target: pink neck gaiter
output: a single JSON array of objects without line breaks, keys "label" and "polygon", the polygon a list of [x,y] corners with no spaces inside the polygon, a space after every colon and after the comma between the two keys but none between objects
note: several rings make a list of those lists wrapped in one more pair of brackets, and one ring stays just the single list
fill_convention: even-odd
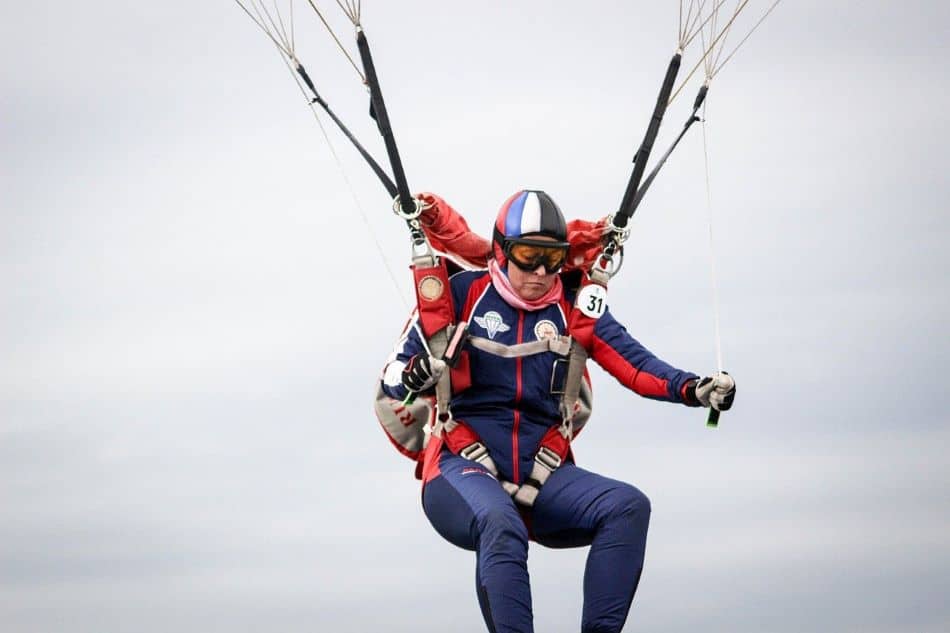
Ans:
[{"label": "pink neck gaiter", "polygon": [[547,293],[538,299],[528,301],[520,297],[512,286],[510,280],[494,258],[488,261],[488,267],[492,282],[496,290],[508,304],[514,307],[529,311],[536,311],[557,302],[560,298],[562,293],[562,283],[559,275],[555,278],[555,282]]}]

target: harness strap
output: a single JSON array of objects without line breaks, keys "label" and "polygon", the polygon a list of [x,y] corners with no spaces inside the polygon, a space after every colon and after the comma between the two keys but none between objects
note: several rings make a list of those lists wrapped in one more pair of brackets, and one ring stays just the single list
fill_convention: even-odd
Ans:
[{"label": "harness strap", "polygon": [[514,496],[516,502],[527,507],[532,507],[541,489],[553,472],[562,465],[570,451],[570,437],[566,437],[562,432],[563,424],[550,428],[542,439],[538,452],[535,456],[531,471],[525,481],[518,489]]},{"label": "harness strap", "polygon": [[469,445],[459,452],[459,456],[473,461],[482,465],[497,479],[505,491],[511,496],[515,496],[520,488],[513,483],[500,478],[497,466],[491,457],[487,448],[484,444],[479,441]]},{"label": "harness strap", "polygon": [[[480,464],[497,479],[504,489],[519,504],[531,508],[547,479],[567,458],[573,436],[573,420],[581,392],[586,361],[596,318],[577,309],[571,311],[568,326],[571,336],[562,336],[508,346],[485,338],[466,335],[464,322],[459,324],[452,323],[451,300],[445,291],[449,285],[444,264],[433,266],[418,257],[414,263],[418,304],[424,331],[427,335],[430,355],[439,359],[448,355],[454,357],[466,342],[484,352],[504,358],[517,358],[551,351],[567,359],[568,365],[559,407],[562,422],[551,427],[542,439],[530,473],[522,485],[500,479],[499,471],[486,446],[469,426],[454,419],[449,408],[452,393],[451,372],[445,370],[435,386],[437,412],[432,434],[443,439],[448,449],[455,454]],[[585,285],[595,284],[603,288],[607,285],[605,276],[594,275]],[[581,336],[574,335],[576,329]]]},{"label": "harness strap", "polygon": [[446,367],[435,386],[436,404],[437,409],[436,414],[436,425],[444,425],[452,420],[449,406],[451,399],[451,393],[452,389],[451,384],[450,369]]},{"label": "harness strap", "polygon": [[455,322],[451,296],[448,272],[444,261],[430,253],[413,257],[412,268],[419,322],[423,333],[427,339]]},{"label": "harness strap", "polygon": [[516,484],[500,479],[498,469],[487,448],[472,428],[463,422],[450,420],[451,424],[442,426],[441,431],[445,446],[453,453],[480,464],[496,478],[509,495],[514,495],[519,488]]},{"label": "harness strap", "polygon": [[563,435],[561,431],[562,425],[552,426],[541,440],[539,449],[535,457],[531,472],[522,485],[505,480],[500,477],[499,471],[486,446],[472,428],[463,422],[451,420],[451,429],[446,425],[442,426],[441,431],[445,446],[453,453],[482,465],[497,479],[505,491],[518,503],[527,507],[533,506],[541,488],[555,470],[563,463],[570,451],[570,438]]},{"label": "harness strap", "polygon": [[[562,419],[562,426],[570,426],[579,397],[584,375],[584,370],[588,354],[586,349],[575,339],[571,339],[567,371],[564,386],[564,390],[560,404],[560,412]],[[573,435],[572,429],[568,427],[566,437],[570,441]]]},{"label": "harness strap", "polygon": [[[573,421],[582,386],[586,361],[589,356],[588,349],[593,345],[593,332],[596,321],[603,312],[608,276],[596,270],[582,284],[582,291],[588,286],[596,286],[600,289],[592,293],[578,292],[577,303],[569,316],[568,329],[571,334],[566,378],[559,408],[562,422],[547,432],[535,457],[531,472],[514,496],[515,501],[525,506],[531,507],[551,474],[561,465],[568,455],[573,437]],[[582,304],[591,298],[602,299],[600,303],[592,302],[589,306]]]},{"label": "harness strap", "polygon": [[570,352],[572,339],[568,336],[561,336],[512,345],[506,345],[481,337],[470,336],[469,342],[473,347],[490,354],[508,359],[522,357],[550,351],[562,356],[566,356]]},{"label": "harness strap", "polygon": [[443,372],[435,386],[436,406],[436,417],[432,431],[436,436],[440,436],[443,430],[451,431],[455,428],[456,424],[451,415],[450,406],[452,393],[451,368],[455,367],[461,357],[462,348],[468,338],[467,324],[463,322],[458,324],[448,326],[436,334],[438,338],[435,345],[430,344],[430,351],[435,357],[436,351],[449,367]]},{"label": "harness strap", "polygon": [[[449,276],[445,260],[436,256],[426,244],[425,252],[414,256],[412,260],[412,269],[417,303],[418,319],[430,357],[445,360],[451,367],[457,360],[468,328],[455,323],[454,310],[450,289]],[[451,414],[449,408],[451,397],[451,371],[445,370],[435,386],[436,406],[436,418],[431,431],[438,436],[443,426],[451,426]],[[422,445],[427,444],[427,435]],[[424,432],[429,430],[424,426]]]}]

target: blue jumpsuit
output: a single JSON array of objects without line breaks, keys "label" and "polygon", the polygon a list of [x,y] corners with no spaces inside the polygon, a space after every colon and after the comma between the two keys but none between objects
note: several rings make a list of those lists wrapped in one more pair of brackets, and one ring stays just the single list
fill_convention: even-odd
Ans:
[{"label": "blue jumpsuit", "polygon": [[[531,508],[518,507],[492,474],[481,465],[454,454],[439,438],[433,438],[426,450],[423,471],[423,508],[432,526],[449,542],[477,553],[476,590],[488,631],[496,633],[533,632],[530,588],[526,562],[529,539],[552,548],[590,546],[584,577],[583,632],[621,631],[642,571],[650,508],[649,499],[635,487],[576,467],[571,458],[551,474]],[[497,356],[467,345],[459,370],[453,372],[452,417],[468,425],[488,448],[502,478],[520,485],[527,478],[544,433],[561,422],[558,407],[564,364],[553,351],[513,359]],[[533,312],[511,307],[495,290],[486,271],[468,271],[451,277],[452,296],[458,321],[468,321],[471,333],[509,346],[566,333],[572,296]],[[607,310],[597,321],[590,356],[623,384],[644,397],[687,404],[686,382],[698,377],[659,360],[626,332]],[[411,322],[398,342],[383,377],[383,390],[399,400],[407,394],[399,379],[400,368],[415,354],[426,353],[418,326]]]}]

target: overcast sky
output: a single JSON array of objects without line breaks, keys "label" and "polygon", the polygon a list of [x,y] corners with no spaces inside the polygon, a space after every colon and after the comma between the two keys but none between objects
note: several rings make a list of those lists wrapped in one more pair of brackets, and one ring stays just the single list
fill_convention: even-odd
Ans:
[{"label": "overcast sky", "polygon": [[[0,630],[21,633],[187,633],[259,631],[483,631],[474,592],[474,557],[442,541],[423,516],[411,463],[392,450],[371,412],[372,385],[408,310],[407,237],[383,190],[339,133],[328,128],[342,171],[275,50],[233,2],[48,2],[4,3],[0,27]],[[706,124],[725,367],[738,379],[737,406],[711,431],[699,411],[637,398],[595,367],[595,416],[575,447],[580,465],[637,484],[654,503],[646,569],[625,631],[739,633],[936,633],[950,630],[950,431],[945,372],[950,362],[947,199],[950,10],[943,1],[786,0],[720,74],[710,91]],[[439,192],[486,235],[499,204],[521,187],[546,189],[570,217],[597,218],[617,208],[676,38],[677,2],[366,1],[362,13],[412,189]],[[694,127],[635,215],[625,268],[611,285],[610,308],[637,338],[666,361],[701,374],[716,370],[702,130]],[[337,113],[381,160],[384,156],[358,77],[302,2],[296,15],[298,54]],[[532,547],[530,563],[537,631],[578,630],[584,552]],[[657,146],[666,146],[686,117],[694,86],[672,108]],[[352,36],[334,2],[323,2],[352,52]],[[769,3],[752,0],[750,21]]]}]

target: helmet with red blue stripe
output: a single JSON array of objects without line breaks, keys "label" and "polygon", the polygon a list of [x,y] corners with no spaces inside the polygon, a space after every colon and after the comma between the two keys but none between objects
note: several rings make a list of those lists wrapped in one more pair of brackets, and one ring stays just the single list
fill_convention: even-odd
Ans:
[{"label": "helmet with red blue stripe", "polygon": [[539,190],[522,190],[509,197],[501,208],[494,224],[492,245],[494,258],[502,265],[506,262],[505,250],[507,245],[520,239],[541,236],[546,236],[555,240],[559,246],[567,247],[567,225],[564,217],[558,206],[548,194]]}]

